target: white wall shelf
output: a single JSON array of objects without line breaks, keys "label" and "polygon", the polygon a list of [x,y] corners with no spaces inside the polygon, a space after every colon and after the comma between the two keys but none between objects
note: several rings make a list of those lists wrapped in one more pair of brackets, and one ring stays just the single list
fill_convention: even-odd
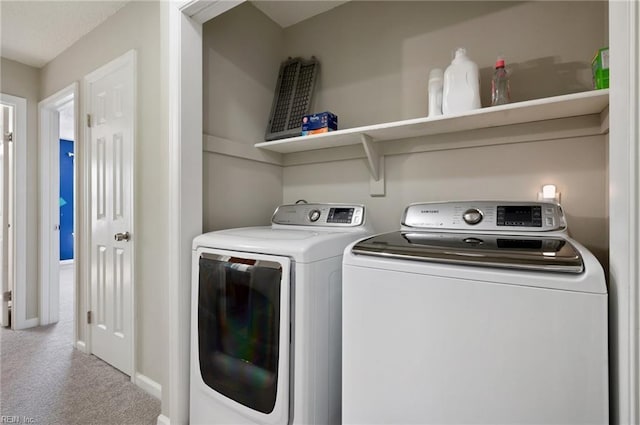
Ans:
[{"label": "white wall shelf", "polygon": [[[539,99],[479,109],[459,114],[426,118],[419,118],[352,128],[309,136],[301,136],[274,141],[257,143],[255,147],[282,154],[288,154],[337,148],[359,145],[363,148],[371,175],[371,196],[384,196],[384,155],[398,149],[389,149],[390,145],[404,145],[398,141],[423,138],[425,144],[432,143],[435,136],[440,136],[499,127],[507,127],[515,129],[509,132],[513,141],[519,132],[526,133],[531,131],[529,124],[544,122],[548,125],[551,120],[563,127],[563,119],[573,119],[577,117],[597,117],[598,125],[585,125],[583,133],[575,133],[575,121],[572,127],[575,135],[588,135],[608,133],[608,117],[609,89],[604,89]],[[460,144],[455,142],[451,144],[452,148],[489,145],[497,143],[495,139],[485,138],[486,142],[479,140]],[[383,147],[379,142],[392,142]],[[532,137],[521,139],[528,142]],[[410,148],[407,153],[416,149]]]},{"label": "white wall shelf", "polygon": [[274,141],[257,143],[255,147],[281,153],[289,153],[361,144],[365,141],[379,142],[419,137],[527,123],[602,113],[609,104],[609,89],[604,89],[533,100],[479,109],[460,114],[427,118],[419,118],[346,129],[309,136],[301,136]]}]

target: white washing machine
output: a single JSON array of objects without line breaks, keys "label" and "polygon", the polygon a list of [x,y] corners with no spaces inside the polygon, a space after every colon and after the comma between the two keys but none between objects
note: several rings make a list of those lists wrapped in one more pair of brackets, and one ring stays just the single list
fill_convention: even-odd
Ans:
[{"label": "white washing machine", "polygon": [[365,208],[359,205],[317,204],[298,204],[279,206],[272,217],[272,226],[240,228],[213,232],[196,237],[193,241],[190,400],[190,424],[320,424],[339,423],[341,415],[341,276],[343,250],[348,244],[371,233],[366,221]]},{"label": "white washing machine", "polygon": [[607,291],[602,267],[590,252],[568,236],[561,206],[549,203],[476,202],[416,203],[405,209],[401,230],[364,239],[345,248],[343,273],[343,424],[608,424],[608,394]]}]

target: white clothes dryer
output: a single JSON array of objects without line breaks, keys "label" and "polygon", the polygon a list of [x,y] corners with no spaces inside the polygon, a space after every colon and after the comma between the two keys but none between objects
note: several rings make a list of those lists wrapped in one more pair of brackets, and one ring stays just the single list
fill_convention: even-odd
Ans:
[{"label": "white clothes dryer", "polygon": [[477,202],[417,203],[405,209],[401,230],[368,238],[350,245],[345,249],[343,275],[343,424],[607,424],[609,419],[608,394],[607,291],[602,267],[589,251],[567,235],[565,218],[559,205],[552,203]]},{"label": "white clothes dryer", "polygon": [[343,250],[348,244],[371,233],[363,205],[297,204],[279,206],[273,215],[271,226],[232,229],[213,232],[196,237],[193,243],[190,398],[190,424],[320,424],[339,423],[341,415],[341,276]]}]

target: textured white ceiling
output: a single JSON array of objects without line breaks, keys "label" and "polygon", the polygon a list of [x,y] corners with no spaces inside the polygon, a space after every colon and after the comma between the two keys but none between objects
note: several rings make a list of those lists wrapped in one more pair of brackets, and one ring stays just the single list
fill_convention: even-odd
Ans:
[{"label": "textured white ceiling", "polygon": [[[120,1],[80,0],[35,1],[31,0],[0,0],[0,56],[32,66],[40,68],[57,56],[124,6],[129,0]],[[270,0],[255,0],[251,2],[284,29],[317,14],[324,12],[347,2],[340,0],[296,0],[292,1]]]},{"label": "textured white ceiling", "polygon": [[266,15],[283,28],[291,26],[308,18],[324,12],[346,3],[348,0],[344,1],[340,0],[295,0],[291,1],[273,0],[255,0],[251,2]]},{"label": "textured white ceiling", "polygon": [[86,1],[78,0],[56,1],[38,1],[24,0],[14,1],[0,0],[0,23],[1,33],[0,56],[39,68],[43,66],[124,6],[128,1]]}]

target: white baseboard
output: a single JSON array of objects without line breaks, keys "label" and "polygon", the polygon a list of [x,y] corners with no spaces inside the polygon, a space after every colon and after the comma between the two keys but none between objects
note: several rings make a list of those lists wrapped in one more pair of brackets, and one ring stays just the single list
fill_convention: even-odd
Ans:
[{"label": "white baseboard", "polygon": [[157,399],[161,399],[162,393],[162,388],[160,384],[154,381],[148,377],[139,373],[135,373],[135,384],[149,394],[157,398]]},{"label": "white baseboard", "polygon": [[85,342],[83,341],[78,340],[77,342],[76,340],[76,349],[84,353],[87,353],[87,348]]},{"label": "white baseboard", "polygon": [[170,418],[162,414],[160,414],[157,419],[157,425],[170,425]]},{"label": "white baseboard", "polygon": [[34,317],[36,318],[27,319],[24,323],[24,328],[30,328],[39,326],[40,320],[39,322],[39,317]]},{"label": "white baseboard", "polygon": [[[39,317],[34,317],[36,318],[27,319],[24,321],[20,323],[16,321],[14,326],[12,327],[16,330],[22,330],[24,329],[36,327],[40,325]],[[14,316],[11,320],[15,320]]]}]

